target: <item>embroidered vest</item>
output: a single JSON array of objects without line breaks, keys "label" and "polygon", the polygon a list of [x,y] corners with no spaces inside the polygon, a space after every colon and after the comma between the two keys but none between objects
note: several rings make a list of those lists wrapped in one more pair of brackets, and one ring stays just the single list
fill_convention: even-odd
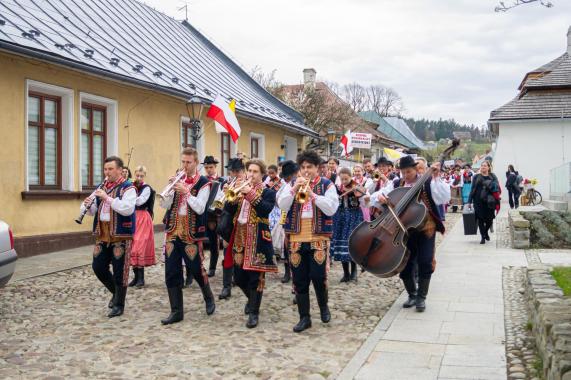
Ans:
[{"label": "embroidered vest", "polygon": [[145,188],[149,188],[150,192],[150,196],[144,204],[137,206],[136,205],[136,210],[144,210],[148,211],[151,216],[152,219],[154,214],[155,191],[148,184],[144,184],[141,188],[136,187],[137,191],[137,195],[140,196],[140,195]]},{"label": "embroidered vest", "polygon": [[[207,209],[199,216],[187,203],[187,213],[183,221],[185,225],[189,238],[194,241],[199,240],[204,240],[207,220]],[[175,193],[171,207],[167,211],[163,220],[165,225],[167,234],[168,234],[176,230],[178,221],[177,215],[179,206],[180,196],[176,191]],[[200,190],[205,186],[209,185],[209,181],[205,176],[201,176],[190,190],[190,194],[193,196],[197,196]]]},{"label": "embroidered vest", "polygon": [[[127,239],[132,238],[135,231],[135,212],[128,216],[124,216],[118,213],[111,208],[110,209],[110,213],[109,232],[111,239],[122,238]],[[109,196],[116,198],[122,199],[122,197],[126,191],[134,187],[132,183],[128,180],[127,180],[122,183],[110,191]],[[99,198],[96,198],[96,204],[98,209],[93,222],[93,234],[96,236],[101,236],[101,226],[99,221],[101,209],[101,203]]]},{"label": "embroidered vest", "polygon": [[[440,211],[436,205],[432,197],[430,183],[431,185],[432,178],[426,181],[420,193],[420,200],[424,203],[428,210],[429,215],[433,220],[436,226],[436,231],[443,233],[445,232],[445,227],[442,221],[442,217]],[[396,179],[394,182],[395,188],[404,186],[404,179]]]},{"label": "embroidered vest", "polygon": [[[331,236],[333,230],[332,228],[333,224],[332,217],[323,213],[317,206],[313,205],[312,232],[315,234]],[[284,232],[291,234],[295,234],[300,232],[301,224],[302,205],[294,199],[294,201],[290,209],[287,214],[284,226]],[[326,178],[322,177],[312,189],[316,195],[324,195],[330,185],[332,185],[332,182]]]}]

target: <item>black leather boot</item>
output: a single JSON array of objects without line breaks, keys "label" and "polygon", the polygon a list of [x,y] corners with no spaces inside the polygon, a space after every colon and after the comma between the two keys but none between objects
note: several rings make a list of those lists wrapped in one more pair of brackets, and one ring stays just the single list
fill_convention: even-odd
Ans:
[{"label": "black leather boot", "polygon": [[419,281],[418,295],[416,301],[416,311],[421,312],[425,310],[426,306],[425,302],[427,295],[429,287],[430,279],[420,278]]},{"label": "black leather boot", "polygon": [[331,315],[330,311],[328,307],[328,290],[325,284],[319,284],[314,283],[314,287],[320,311],[320,316],[323,323],[328,323],[331,319]]},{"label": "black leather boot", "polygon": [[193,280],[193,277],[191,269],[188,267],[186,267],[186,278],[185,283],[183,287],[186,288],[190,288],[192,284]]},{"label": "black leather boot", "polygon": [[240,287],[240,288],[247,299],[247,301],[244,308],[244,314],[247,315],[249,314],[251,309],[250,306],[250,300],[251,294],[247,289],[243,288]]},{"label": "black leather boot", "polygon": [[144,267],[140,267],[142,268],[138,268],[138,273],[139,275],[138,280],[135,286],[138,288],[140,288],[144,286],[145,285],[144,278]]},{"label": "black leather boot", "polygon": [[219,295],[219,299],[227,299],[231,297],[232,280],[233,268],[223,268],[223,287],[220,294]]},{"label": "black leather boot", "polygon": [[357,282],[357,272],[356,263],[352,261],[351,260],[350,267],[350,280],[354,282]]},{"label": "black leather boot", "polygon": [[417,289],[416,284],[413,278],[406,278],[401,280],[403,281],[406,290],[408,294],[408,300],[403,304],[403,308],[408,308],[412,307],[416,305],[417,293]]},{"label": "black leather boot", "polygon": [[124,311],[125,300],[126,296],[127,287],[123,286],[116,286],[115,296],[114,303],[113,307],[109,313],[108,316],[110,318],[116,317],[122,315]]},{"label": "black leather boot", "polygon": [[284,261],[284,275],[282,279],[281,280],[282,283],[289,283],[291,279],[291,276],[289,263],[288,261]]},{"label": "black leather boot", "polygon": [[131,287],[135,286],[137,284],[139,277],[139,272],[137,267],[133,267],[134,278],[133,279],[131,282],[129,282],[128,286]]},{"label": "black leather boot", "polygon": [[343,276],[340,281],[341,283],[345,282],[349,282],[350,280],[349,263],[347,262],[342,262],[343,272],[344,273]]},{"label": "black leather boot", "polygon": [[312,323],[311,324],[310,309],[310,302],[309,293],[305,294],[298,294],[296,295],[298,310],[300,318],[299,322],[293,327],[293,331],[297,333],[301,332],[311,327]]},{"label": "black leather boot", "polygon": [[174,287],[172,288],[168,288],[168,293],[171,310],[169,316],[165,319],[161,320],[161,324],[166,325],[176,323],[182,321],[184,317],[183,304],[183,293],[181,287]]},{"label": "black leather boot", "polygon": [[258,292],[257,289],[250,290],[249,307],[250,311],[248,319],[246,326],[248,328],[255,328],[258,324],[259,317],[259,313],[263,292]]},{"label": "black leather boot", "polygon": [[210,315],[214,313],[215,309],[215,304],[214,297],[209,284],[207,282],[201,289],[205,303],[207,316],[208,315]]},{"label": "black leather boot", "polygon": [[217,246],[215,252],[212,252],[215,250],[212,248],[210,249],[211,253],[210,258],[210,262],[209,266],[208,277],[214,277],[215,275],[218,258],[219,256]]},{"label": "black leather boot", "polygon": [[112,308],[114,306],[115,294],[115,285],[113,281],[107,281],[103,283],[106,288],[112,293],[112,297],[108,304],[108,308]]}]

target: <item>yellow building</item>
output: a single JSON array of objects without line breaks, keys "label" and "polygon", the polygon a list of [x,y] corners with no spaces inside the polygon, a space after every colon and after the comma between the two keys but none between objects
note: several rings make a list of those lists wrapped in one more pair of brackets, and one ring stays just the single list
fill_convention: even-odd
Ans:
[{"label": "yellow building", "polygon": [[[225,162],[237,152],[264,159],[268,163],[295,158],[305,136],[315,137],[315,133],[304,126],[300,115],[270,95],[240,68],[187,22],[178,22],[134,0],[115,2],[85,1],[85,7],[69,10],[69,3],[24,0],[10,14],[0,16],[0,136],[4,148],[0,150],[0,219],[10,224],[14,232],[16,247],[21,257],[89,243],[91,220],[79,225],[74,222],[81,201],[102,180],[102,163],[105,156],[118,155],[133,168],[142,164],[148,168],[147,182],[160,191],[179,166],[179,154],[182,147],[190,145],[197,147],[201,157],[212,155]],[[209,105],[217,94],[238,100],[236,109],[242,132],[236,146],[226,134],[217,134],[212,120],[204,118]],[[155,224],[161,224],[162,212],[155,212]]]}]

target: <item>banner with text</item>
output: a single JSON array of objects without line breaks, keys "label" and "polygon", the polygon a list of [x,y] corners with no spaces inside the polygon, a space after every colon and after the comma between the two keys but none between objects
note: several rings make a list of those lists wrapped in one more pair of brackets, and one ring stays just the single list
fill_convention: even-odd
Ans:
[{"label": "banner with text", "polygon": [[356,132],[352,132],[351,135],[351,144],[353,148],[362,149],[371,149],[371,146],[372,134]]}]

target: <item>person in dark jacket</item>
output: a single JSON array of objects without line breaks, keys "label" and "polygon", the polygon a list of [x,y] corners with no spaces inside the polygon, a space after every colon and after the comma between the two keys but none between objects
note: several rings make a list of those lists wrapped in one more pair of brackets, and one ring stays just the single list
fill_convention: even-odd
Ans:
[{"label": "person in dark jacket", "polygon": [[521,190],[519,185],[521,181],[520,182],[521,177],[519,175],[518,171],[515,170],[513,165],[509,165],[506,174],[506,181],[505,186],[508,191],[509,204],[511,209],[517,209],[519,206],[519,198],[521,194]]},{"label": "person in dark jacket", "polygon": [[499,211],[500,199],[500,186],[496,175],[492,171],[491,165],[488,161],[484,161],[481,165],[479,173],[473,177],[472,188],[468,201],[469,205],[473,205],[481,236],[480,244],[485,244],[485,242],[490,240],[488,232],[491,227],[497,211]]}]

